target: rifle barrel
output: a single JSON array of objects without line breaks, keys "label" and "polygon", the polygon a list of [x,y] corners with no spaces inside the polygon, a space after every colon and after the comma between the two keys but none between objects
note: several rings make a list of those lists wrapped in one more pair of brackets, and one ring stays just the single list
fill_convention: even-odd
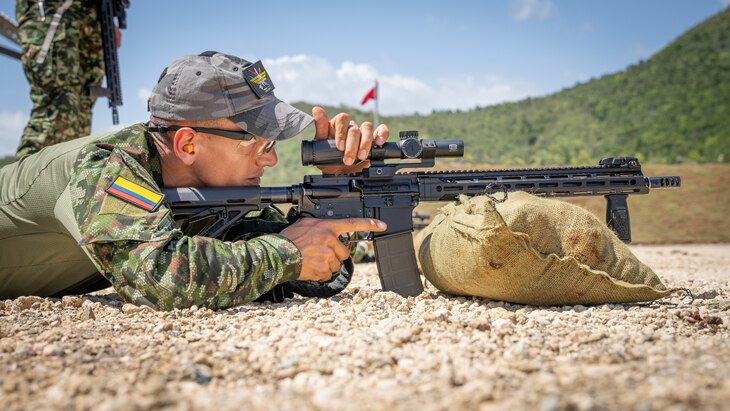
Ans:
[{"label": "rifle barrel", "polygon": [[649,177],[649,184],[650,188],[673,188],[681,186],[681,176],[662,176],[660,177]]}]

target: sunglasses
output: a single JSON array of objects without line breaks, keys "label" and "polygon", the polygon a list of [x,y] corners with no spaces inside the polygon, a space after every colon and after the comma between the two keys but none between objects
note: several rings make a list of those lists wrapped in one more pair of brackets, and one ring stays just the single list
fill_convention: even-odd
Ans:
[{"label": "sunglasses", "polygon": [[[171,131],[176,131],[182,128],[189,128],[195,131],[210,134],[241,141],[247,141],[256,140],[258,137],[253,134],[246,131],[238,131],[201,127],[179,126],[167,126],[163,125],[157,126],[151,126],[147,125],[146,128],[148,132],[152,132],[165,133]],[[274,148],[276,141],[260,139],[267,142],[262,147],[259,154],[269,153]]]}]

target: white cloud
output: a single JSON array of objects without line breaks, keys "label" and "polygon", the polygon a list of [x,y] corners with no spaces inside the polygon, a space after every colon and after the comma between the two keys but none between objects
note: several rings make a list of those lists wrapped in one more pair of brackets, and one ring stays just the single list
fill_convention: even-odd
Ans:
[{"label": "white cloud", "polygon": [[[426,114],[433,110],[466,109],[508,101],[514,101],[528,96],[530,91],[525,86],[498,76],[485,74],[471,77],[450,76],[430,79],[426,82],[413,77],[398,74],[380,75],[373,65],[346,61],[336,68],[327,61],[316,56],[298,55],[263,60],[276,87],[276,95],[286,101],[303,101],[333,105],[345,104],[354,107],[359,107],[361,99],[377,79],[379,83],[379,108],[381,113],[386,115],[420,113]],[[365,108],[370,109],[373,103],[369,103]]]},{"label": "white cloud", "polygon": [[2,157],[15,154],[23,130],[28,120],[28,115],[20,111],[10,112],[0,111],[0,157]]},{"label": "white cloud", "polygon": [[513,18],[518,21],[523,21],[533,17],[541,19],[547,19],[550,15],[553,9],[553,0],[513,0]]},{"label": "white cloud", "polygon": [[730,6],[730,0],[720,0],[721,4],[724,6]]},{"label": "white cloud", "polygon": [[346,60],[336,72],[337,77],[339,80],[350,81],[360,81],[365,80],[369,81],[378,76],[373,67],[366,64],[356,64]]},{"label": "white cloud", "polygon": [[138,99],[144,103],[144,104],[146,108],[147,101],[151,94],[151,90],[148,89],[143,87],[143,88],[138,89],[137,94]]}]

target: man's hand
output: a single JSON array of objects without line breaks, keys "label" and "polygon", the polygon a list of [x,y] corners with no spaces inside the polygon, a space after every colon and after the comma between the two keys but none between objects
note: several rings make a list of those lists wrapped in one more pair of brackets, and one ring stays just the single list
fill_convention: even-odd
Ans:
[{"label": "man's hand", "polygon": [[[315,106],[312,110],[315,126],[315,140],[335,139],[337,148],[343,152],[343,166],[321,166],[317,167],[324,173],[331,174],[346,174],[360,171],[369,166],[369,161],[362,161],[367,158],[374,140],[376,145],[383,145],[389,136],[389,130],[386,124],[379,125],[373,132],[373,123],[365,122],[359,126],[354,122],[350,120],[350,115],[341,112],[330,120],[323,108]],[[355,165],[356,159],[361,161]]]},{"label": "man's hand", "polygon": [[339,239],[339,235],[346,233],[360,231],[381,232],[386,230],[386,223],[375,219],[356,218],[327,220],[312,218],[302,218],[284,230],[280,234],[289,239],[298,247],[303,259],[299,280],[329,281],[333,273],[338,272],[342,262],[350,256],[349,250]]}]

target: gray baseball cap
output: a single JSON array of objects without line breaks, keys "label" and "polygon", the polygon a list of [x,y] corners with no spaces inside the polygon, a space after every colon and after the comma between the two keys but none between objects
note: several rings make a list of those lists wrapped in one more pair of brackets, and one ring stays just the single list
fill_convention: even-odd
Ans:
[{"label": "gray baseball cap", "polygon": [[274,86],[268,73],[260,61],[253,63],[238,57],[214,51],[209,51],[196,55],[187,55],[177,59],[163,71],[148,101],[148,110],[153,116],[169,120],[186,121],[207,120],[226,117],[246,131],[269,140],[286,140],[298,134],[313,121],[312,117],[275,97],[273,92]]}]

